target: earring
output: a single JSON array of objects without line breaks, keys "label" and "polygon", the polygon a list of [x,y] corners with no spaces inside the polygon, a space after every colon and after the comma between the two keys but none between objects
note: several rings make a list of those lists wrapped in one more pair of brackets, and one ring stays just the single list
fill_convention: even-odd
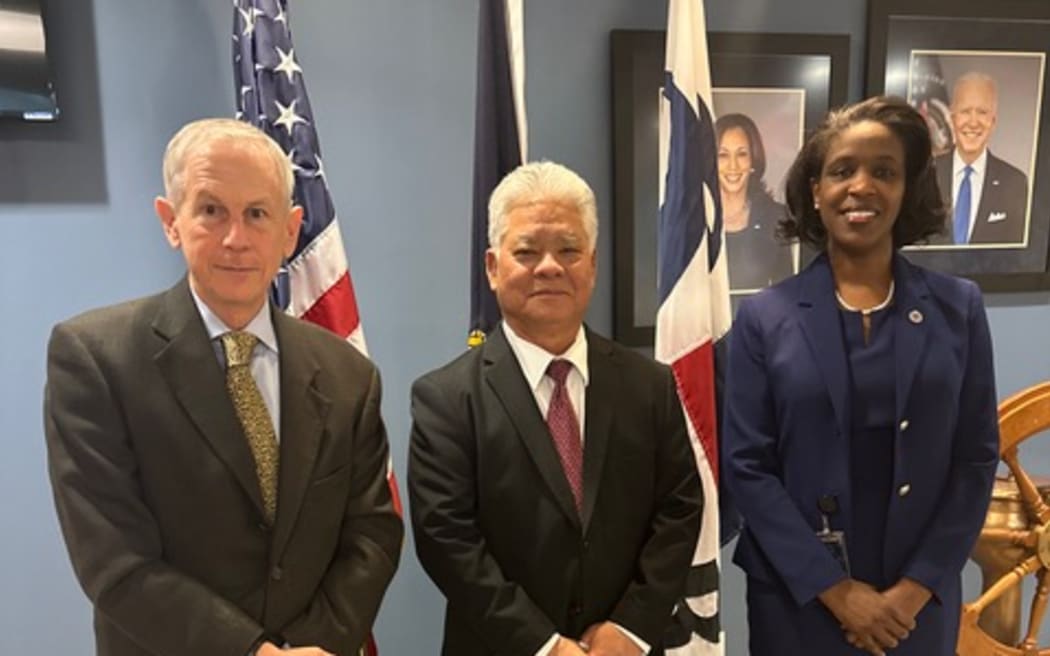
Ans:
[{"label": "earring", "polygon": [[815,200],[813,205],[815,210],[819,210],[819,201]]}]

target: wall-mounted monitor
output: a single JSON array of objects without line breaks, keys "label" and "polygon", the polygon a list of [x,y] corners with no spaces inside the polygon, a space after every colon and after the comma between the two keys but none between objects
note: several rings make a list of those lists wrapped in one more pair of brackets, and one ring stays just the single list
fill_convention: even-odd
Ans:
[{"label": "wall-mounted monitor", "polygon": [[46,40],[40,0],[0,0],[0,118],[10,118],[38,121],[51,121],[57,118],[59,112],[48,63]]}]

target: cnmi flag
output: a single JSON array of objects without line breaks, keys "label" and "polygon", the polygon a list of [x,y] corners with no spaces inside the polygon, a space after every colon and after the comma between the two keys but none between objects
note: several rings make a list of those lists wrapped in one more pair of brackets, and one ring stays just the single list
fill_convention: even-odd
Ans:
[{"label": "cnmi flag", "polygon": [[718,442],[716,429],[715,344],[728,330],[731,319],[717,165],[703,0],[669,0],[665,71],[660,111],[660,214],[658,228],[658,292],[660,304],[656,321],[655,355],[673,368],[704,492],[703,522],[686,585],[686,599],[675,609],[675,619],[664,641],[668,656],[694,656],[725,653],[719,617],[719,545]]},{"label": "cnmi flag", "polygon": [[524,94],[525,67],[522,0],[480,0],[478,34],[472,225],[471,246],[471,300],[468,344],[473,347],[483,342],[485,337],[495,326],[500,316],[495,298],[489,287],[485,269],[485,253],[488,246],[488,200],[492,191],[503,177],[527,159],[527,129]]}]

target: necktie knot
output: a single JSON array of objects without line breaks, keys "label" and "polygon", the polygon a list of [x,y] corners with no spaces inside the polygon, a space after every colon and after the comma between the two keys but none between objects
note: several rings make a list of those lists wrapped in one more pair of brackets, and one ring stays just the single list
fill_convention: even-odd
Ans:
[{"label": "necktie knot", "polygon": [[566,379],[573,366],[570,361],[563,359],[554,359],[549,363],[546,374],[553,379],[557,386],[561,386],[565,384]]},{"label": "necktie knot", "polygon": [[974,170],[972,166],[968,165],[967,164],[964,168],[964,177],[968,179],[970,175],[974,173]]},{"label": "necktie knot", "polygon": [[233,331],[225,333],[221,337],[226,356],[227,364],[229,367],[246,365],[250,364],[254,348],[258,341],[257,337],[250,333],[242,331]]}]

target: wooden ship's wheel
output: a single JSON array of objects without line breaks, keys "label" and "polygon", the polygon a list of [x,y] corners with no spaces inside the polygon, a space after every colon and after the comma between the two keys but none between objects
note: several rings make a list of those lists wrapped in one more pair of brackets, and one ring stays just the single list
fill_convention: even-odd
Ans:
[{"label": "wooden ship's wheel", "polygon": [[[1000,457],[1010,470],[1010,477],[996,479],[992,505],[972,558],[982,566],[985,590],[977,599],[963,605],[957,650],[958,656],[1050,656],[1050,647],[1039,648],[1038,637],[1050,597],[1050,507],[1046,500],[1050,493],[1050,485],[1041,484],[1024,470],[1018,458],[1018,445],[1030,437],[1050,428],[1050,382],[1045,382],[1022,391],[1002,402],[998,409],[1000,433]],[[1028,616],[1027,630],[1021,639],[1021,583],[1029,575],[1035,575],[1037,588]]]}]

